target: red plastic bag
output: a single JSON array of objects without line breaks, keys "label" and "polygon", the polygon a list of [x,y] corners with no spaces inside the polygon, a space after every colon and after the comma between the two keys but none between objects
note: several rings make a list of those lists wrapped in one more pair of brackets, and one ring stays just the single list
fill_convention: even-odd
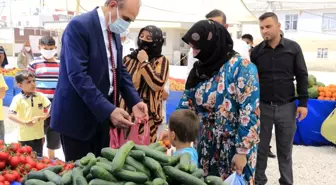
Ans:
[{"label": "red plastic bag", "polygon": [[[124,130],[115,128],[114,129],[110,129],[110,147],[113,148],[119,148],[125,143],[130,140],[132,140],[135,144],[142,145],[149,145],[150,143],[150,127],[148,122],[146,121],[142,123],[140,122],[142,121],[137,121],[131,128],[127,139],[125,136],[125,134]],[[139,128],[140,124],[144,124],[144,131],[142,135],[140,134],[139,133]]]}]

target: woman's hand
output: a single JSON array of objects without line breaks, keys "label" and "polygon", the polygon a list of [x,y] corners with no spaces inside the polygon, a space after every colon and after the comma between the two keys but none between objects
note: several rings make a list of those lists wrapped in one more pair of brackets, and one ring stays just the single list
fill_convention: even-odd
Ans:
[{"label": "woman's hand", "polygon": [[247,163],[247,158],[245,154],[235,154],[232,160],[232,166],[234,167],[237,174],[240,175],[242,174],[245,167]]},{"label": "woman's hand", "polygon": [[144,62],[144,61],[148,60],[149,57],[148,56],[146,52],[147,51],[142,50],[141,49],[138,53],[137,57],[140,62]]}]

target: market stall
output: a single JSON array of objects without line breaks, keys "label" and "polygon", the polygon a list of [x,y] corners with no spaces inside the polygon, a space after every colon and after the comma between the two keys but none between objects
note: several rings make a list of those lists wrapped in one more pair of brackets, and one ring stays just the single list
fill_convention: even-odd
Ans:
[{"label": "market stall", "polygon": [[[323,122],[336,107],[336,100],[335,102],[336,94],[336,85],[330,85],[327,87],[323,87],[325,84],[318,82],[314,76],[310,75],[309,78],[309,87],[308,91],[310,98],[308,102],[308,116],[302,121],[297,123],[297,130],[294,139],[294,144],[300,145],[315,146],[331,145],[331,143],[324,138],[321,134],[321,126]],[[167,111],[167,119],[178,105],[178,104],[183,93],[181,90],[183,89],[183,80],[177,80],[170,77],[170,87],[171,91],[168,98],[166,107]]]}]

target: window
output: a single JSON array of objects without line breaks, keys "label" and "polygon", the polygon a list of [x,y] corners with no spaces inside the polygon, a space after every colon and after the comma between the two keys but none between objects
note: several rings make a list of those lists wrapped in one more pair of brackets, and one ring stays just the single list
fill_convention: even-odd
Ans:
[{"label": "window", "polygon": [[21,21],[18,21],[18,27],[21,27]]},{"label": "window", "polygon": [[336,13],[324,13],[322,18],[323,20],[322,27],[323,31],[336,31]]},{"label": "window", "polygon": [[328,48],[318,48],[317,54],[317,58],[328,58]]},{"label": "window", "polygon": [[297,14],[294,14],[290,15],[286,15],[285,18],[285,30],[297,30],[298,19],[298,15]]},{"label": "window", "polygon": [[163,32],[163,37],[164,41],[163,46],[167,45],[166,44],[166,32]]},{"label": "window", "polygon": [[26,25],[27,27],[30,26],[30,25],[29,21],[26,21]]}]

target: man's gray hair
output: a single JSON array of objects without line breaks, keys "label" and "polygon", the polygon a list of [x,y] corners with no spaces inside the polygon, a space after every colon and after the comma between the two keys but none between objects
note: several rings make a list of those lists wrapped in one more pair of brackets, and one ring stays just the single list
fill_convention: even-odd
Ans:
[{"label": "man's gray hair", "polygon": [[[121,8],[123,8],[124,2],[124,0],[116,0],[117,4],[118,2],[118,7]],[[105,2],[105,6],[108,6],[111,2],[112,1],[114,0],[106,0]]]}]

